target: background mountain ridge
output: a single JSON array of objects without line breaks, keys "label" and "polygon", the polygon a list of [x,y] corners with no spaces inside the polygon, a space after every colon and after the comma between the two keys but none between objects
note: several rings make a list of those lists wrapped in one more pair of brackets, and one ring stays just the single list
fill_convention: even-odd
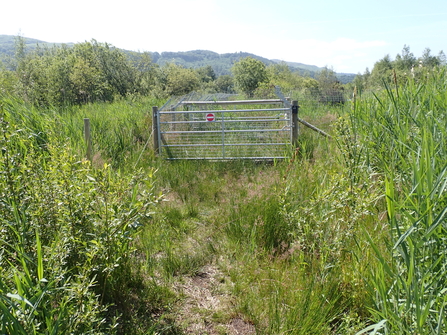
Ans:
[{"label": "background mountain ridge", "polygon": [[[217,75],[230,75],[232,65],[242,58],[249,57],[259,60],[268,66],[273,64],[284,63],[288,65],[293,72],[296,72],[303,76],[317,78],[318,74],[323,68],[318,66],[305,64],[297,62],[291,62],[274,59],[270,59],[247,52],[242,52],[226,53],[220,54],[216,52],[208,50],[193,50],[189,51],[178,51],[180,52],[165,51],[160,53],[156,52],[146,52],[150,55],[153,62],[161,66],[171,62],[189,68],[198,68],[206,66],[211,66]],[[0,35],[0,59],[14,55],[15,51],[15,40],[16,36],[10,35]],[[72,46],[76,43],[56,43],[46,42],[35,38],[23,37],[24,42],[27,50],[35,50],[38,46],[43,48],[63,45]],[[357,74],[345,73],[336,73],[338,80],[344,84],[352,81]],[[129,55],[142,52],[131,51],[123,49],[113,46]]]}]

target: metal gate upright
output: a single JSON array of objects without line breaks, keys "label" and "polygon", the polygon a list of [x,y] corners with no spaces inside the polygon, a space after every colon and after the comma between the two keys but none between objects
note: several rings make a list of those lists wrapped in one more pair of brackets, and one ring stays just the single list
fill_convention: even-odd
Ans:
[{"label": "metal gate upright", "polygon": [[155,150],[163,157],[170,160],[189,159],[227,160],[236,159],[279,159],[290,157],[292,143],[296,140],[297,128],[296,122],[298,107],[296,101],[292,104],[282,99],[266,99],[264,100],[208,101],[193,101],[189,100],[181,101],[174,106],[164,107],[160,110],[154,107],[153,112],[154,142]]}]

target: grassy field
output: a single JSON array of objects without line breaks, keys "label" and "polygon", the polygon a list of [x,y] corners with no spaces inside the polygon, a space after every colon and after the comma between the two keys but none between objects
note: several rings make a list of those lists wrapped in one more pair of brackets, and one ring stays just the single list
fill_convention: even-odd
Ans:
[{"label": "grassy field", "polygon": [[[0,332],[14,334],[359,334],[446,334],[447,324],[443,314],[446,304],[446,144],[447,74],[441,71],[430,75],[424,82],[410,82],[406,87],[390,88],[371,96],[359,96],[342,106],[323,106],[308,108],[302,102],[301,117],[331,134],[330,140],[302,126],[298,148],[289,160],[268,162],[236,161],[226,162],[188,161],[165,161],[157,158],[151,148],[151,106],[163,104],[153,99],[133,99],[61,110],[39,110],[9,98],[1,99],[0,214],[1,225],[0,250]],[[94,155],[92,162],[84,160],[85,148],[82,137],[82,123],[85,116],[91,119]]]}]

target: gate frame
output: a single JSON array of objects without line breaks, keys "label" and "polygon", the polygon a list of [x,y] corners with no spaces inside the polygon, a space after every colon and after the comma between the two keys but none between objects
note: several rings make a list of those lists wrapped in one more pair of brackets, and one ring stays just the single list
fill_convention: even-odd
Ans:
[{"label": "gate frame", "polygon": [[[290,126],[291,142],[292,147],[296,148],[297,145],[299,129],[298,124],[299,119],[298,114],[299,108],[298,101],[294,100],[290,105],[290,102],[284,99],[262,99],[260,100],[245,100],[223,101],[181,101],[178,105],[186,106],[191,105],[213,105],[217,106],[226,105],[259,104],[269,104],[282,103],[291,110]],[[161,152],[162,135],[160,129],[160,112],[157,106],[152,106],[152,125],[153,143],[154,153],[158,156]],[[218,158],[177,158],[180,159],[220,159]],[[244,157],[246,159],[261,159],[258,157],[254,158]],[[225,157],[221,158],[225,160]]]}]

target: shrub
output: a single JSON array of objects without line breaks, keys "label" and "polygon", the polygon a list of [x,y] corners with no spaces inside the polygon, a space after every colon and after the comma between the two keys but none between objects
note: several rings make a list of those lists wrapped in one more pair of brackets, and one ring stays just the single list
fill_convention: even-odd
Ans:
[{"label": "shrub", "polygon": [[152,192],[152,174],[135,173],[132,177],[113,172],[107,164],[95,170],[88,161],[83,161],[74,156],[67,145],[53,143],[51,130],[45,134],[45,141],[38,140],[43,135],[18,126],[12,115],[21,112],[3,100],[0,117],[0,224],[2,231],[0,242],[0,320],[0,332],[19,334],[64,334],[113,333],[117,321],[113,319],[105,319],[105,314],[109,306],[118,302],[125,293],[133,249],[132,240],[157,201]]}]

